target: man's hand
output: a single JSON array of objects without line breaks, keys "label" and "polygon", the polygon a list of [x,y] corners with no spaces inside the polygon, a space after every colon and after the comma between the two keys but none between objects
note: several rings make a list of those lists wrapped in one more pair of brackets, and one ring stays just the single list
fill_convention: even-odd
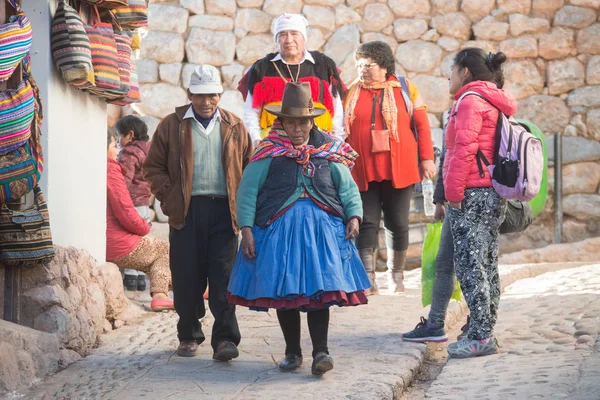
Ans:
[{"label": "man's hand", "polygon": [[345,240],[355,239],[359,232],[359,223],[358,218],[355,217],[350,219],[346,226],[346,235]]},{"label": "man's hand", "polygon": [[446,211],[443,203],[436,203],[436,206],[434,214],[434,221],[440,221],[444,220],[445,215]]},{"label": "man's hand", "polygon": [[431,160],[422,160],[420,163],[420,168],[423,180],[424,179],[429,179],[433,180],[435,177],[437,173],[437,169],[433,161]]},{"label": "man's hand", "polygon": [[246,257],[252,259],[256,258],[256,254],[254,238],[252,232],[252,228],[248,227],[243,227],[241,233],[242,231],[242,251]]}]

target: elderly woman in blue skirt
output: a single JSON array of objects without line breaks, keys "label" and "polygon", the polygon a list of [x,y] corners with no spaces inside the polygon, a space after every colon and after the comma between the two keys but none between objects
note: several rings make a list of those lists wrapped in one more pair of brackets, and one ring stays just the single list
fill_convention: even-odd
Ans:
[{"label": "elderly woman in blue skirt", "polygon": [[321,375],[333,368],[333,360],[328,350],[329,307],[367,304],[367,298],[363,291],[371,286],[352,240],[358,234],[362,213],[362,204],[358,189],[351,176],[349,169],[357,155],[350,146],[320,131],[312,121],[324,111],[313,107],[309,83],[287,83],[281,106],[266,106],[265,110],[279,117],[270,133],[258,147],[250,163],[245,169],[238,192],[237,217],[242,230],[242,244],[235,263],[228,289],[228,302],[259,311],[275,308],[286,343],[285,357],[278,366],[282,372],[293,371],[302,365],[302,350],[300,346],[300,311],[306,312],[313,349],[312,375]]}]

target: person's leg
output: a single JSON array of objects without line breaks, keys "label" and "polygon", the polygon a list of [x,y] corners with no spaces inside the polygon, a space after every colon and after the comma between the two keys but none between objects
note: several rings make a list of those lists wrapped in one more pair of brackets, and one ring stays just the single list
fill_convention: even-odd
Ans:
[{"label": "person's leg", "polygon": [[487,255],[485,262],[487,266],[487,273],[490,290],[490,323],[493,330],[497,321],[501,290],[498,266],[499,244],[499,228],[503,221],[506,208],[506,202],[500,198],[498,201],[498,211],[494,212],[490,211],[490,218],[488,222],[490,230],[490,244],[488,248]]},{"label": "person's leg", "polygon": [[283,334],[286,345],[285,354],[293,354],[302,357],[301,342],[301,327],[300,312],[293,309],[291,310],[277,310],[276,314]]},{"label": "person's leg", "polygon": [[330,312],[328,308],[316,311],[307,311],[307,318],[309,331],[313,347],[312,354],[314,358],[317,353],[325,353],[329,354],[328,347],[328,335]]},{"label": "person's leg", "polygon": [[140,243],[133,252],[124,257],[114,261],[119,266],[128,266],[129,268],[149,274],[150,282],[150,291],[151,295],[158,294],[163,294],[167,296],[171,282],[171,274],[169,270],[169,246],[167,242],[163,240],[154,238],[143,237]]},{"label": "person's leg", "polygon": [[492,188],[474,188],[465,190],[465,199],[463,203],[463,209],[458,210],[450,208],[449,215],[454,243],[454,268],[470,312],[470,319],[468,337],[449,346],[448,351],[451,356],[457,358],[491,354],[498,350],[492,337],[493,329],[491,310],[492,304],[490,282],[488,274],[489,267],[485,261],[485,255],[494,242],[499,225],[499,197]]},{"label": "person's leg", "polygon": [[453,259],[454,245],[452,239],[452,234],[448,214],[446,214],[442,228],[440,241],[440,245],[436,259],[436,272],[432,295],[432,301],[428,319],[423,319],[413,330],[402,335],[402,338],[407,341],[418,342],[444,342],[448,340],[447,336],[444,329],[444,324],[448,305],[454,289],[454,274]]},{"label": "person's leg", "polygon": [[328,351],[328,334],[330,313],[328,308],[320,310],[307,312],[307,317],[309,330],[313,347],[313,361],[311,369],[312,374],[317,375],[321,375],[333,369],[333,360]]},{"label": "person's leg", "polygon": [[356,245],[362,262],[369,278],[372,287],[366,291],[368,295],[374,294],[378,294],[378,290],[375,278],[376,257],[375,252],[378,247],[378,233],[381,217],[381,184],[378,182],[370,182],[366,192],[360,192],[363,205],[363,220],[360,226],[359,234],[356,239]]},{"label": "person's leg", "polygon": [[450,224],[447,215],[443,223],[438,253],[436,259],[436,271],[432,295],[432,301],[428,321],[432,327],[442,327],[444,326],[448,305],[454,290],[454,246]]},{"label": "person's leg", "polygon": [[[231,216],[227,199],[204,197],[204,207],[205,219],[210,225],[208,237],[207,255],[209,288],[209,306],[215,319],[212,331],[211,344],[216,353],[219,342],[231,342],[236,346],[240,343],[241,337],[235,312],[235,305],[229,304],[227,300],[227,288],[235,259],[238,245],[238,241],[232,227]],[[231,345],[231,354],[238,352]]]},{"label": "person's leg", "polygon": [[205,244],[199,234],[202,227],[198,225],[198,208],[196,200],[193,196],[186,219],[184,227],[179,231],[171,227],[169,236],[170,246],[169,257],[173,288],[175,309],[179,317],[177,326],[179,342],[192,341],[201,344],[205,339],[199,319],[205,315],[205,309],[202,294],[206,287],[206,261],[200,256],[205,253],[202,249]]},{"label": "person's leg", "polygon": [[384,221],[384,225],[386,229],[386,244],[388,257],[387,264],[388,268],[387,273],[389,286],[391,292],[404,292],[403,278],[404,274],[404,267],[409,240],[408,236],[410,203],[413,191],[413,185],[400,189],[395,189],[390,181],[384,181],[382,184],[382,204]]}]

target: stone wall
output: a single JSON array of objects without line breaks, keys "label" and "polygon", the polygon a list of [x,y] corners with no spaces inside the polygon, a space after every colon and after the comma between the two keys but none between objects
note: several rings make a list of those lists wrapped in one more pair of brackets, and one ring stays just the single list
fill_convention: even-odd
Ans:
[{"label": "stone wall", "polygon": [[[95,346],[100,335],[140,316],[142,311],[128,301],[124,294],[121,275],[117,266],[111,263],[98,266],[92,257],[86,252],[75,249],[55,246],[56,255],[52,262],[43,266],[22,269],[20,325],[0,320],[0,393],[29,386],[33,381],[66,366],[84,356]],[[0,296],[4,296],[3,287],[0,287]]]},{"label": "stone wall", "polygon": [[[240,115],[243,108],[242,98],[235,88],[240,77],[253,62],[275,48],[271,28],[274,19],[283,12],[303,13],[309,21],[307,48],[321,50],[333,58],[341,69],[344,81],[349,83],[357,76],[352,53],[359,43],[374,40],[385,40],[395,52],[398,73],[412,78],[427,102],[436,141],[441,141],[440,114],[452,104],[447,92],[447,78],[454,55],[460,48],[478,46],[490,51],[504,51],[510,59],[505,68],[506,86],[520,101],[517,117],[533,120],[548,136],[559,130],[565,134],[564,203],[566,240],[574,240],[599,235],[600,207],[600,142],[600,0],[592,0],[263,0],[151,0],[149,8],[149,28],[141,32],[142,48],[138,53],[138,68],[143,102],[122,111],[141,114],[153,131],[160,119],[172,111],[174,106],[186,103],[186,92],[191,72],[196,64],[207,63],[220,67],[226,88],[221,105]],[[504,251],[548,244],[552,239],[552,212],[547,212],[523,235],[506,237],[503,241]]]}]

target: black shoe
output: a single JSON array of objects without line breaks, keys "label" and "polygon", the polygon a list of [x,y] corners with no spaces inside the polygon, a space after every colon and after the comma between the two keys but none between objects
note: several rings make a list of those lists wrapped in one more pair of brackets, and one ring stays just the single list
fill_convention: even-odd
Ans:
[{"label": "black shoe", "polygon": [[449,339],[445,333],[443,326],[437,328],[430,328],[427,324],[427,320],[421,316],[421,321],[417,325],[414,330],[406,333],[402,334],[402,338],[404,341],[424,343],[427,342],[445,342]]},{"label": "black shoe", "polygon": [[236,345],[232,342],[226,341],[219,342],[216,350],[213,355],[213,359],[220,361],[229,361],[239,356],[239,352]]},{"label": "black shoe", "polygon": [[146,275],[143,273],[138,273],[137,280],[137,291],[145,291],[146,289]]},{"label": "black shoe", "polygon": [[280,371],[285,372],[290,372],[295,370],[301,366],[303,360],[302,356],[299,356],[295,354],[286,354],[285,358],[280,362],[279,367]]},{"label": "black shoe", "polygon": [[332,357],[328,354],[324,352],[320,352],[315,355],[312,365],[311,369],[312,375],[320,376],[333,369],[333,361]]},{"label": "black shoe", "polygon": [[124,275],[123,283],[125,287],[125,289],[129,291],[133,291],[137,290],[138,280],[137,282],[138,277],[136,273],[136,275],[130,274],[126,272]]}]

